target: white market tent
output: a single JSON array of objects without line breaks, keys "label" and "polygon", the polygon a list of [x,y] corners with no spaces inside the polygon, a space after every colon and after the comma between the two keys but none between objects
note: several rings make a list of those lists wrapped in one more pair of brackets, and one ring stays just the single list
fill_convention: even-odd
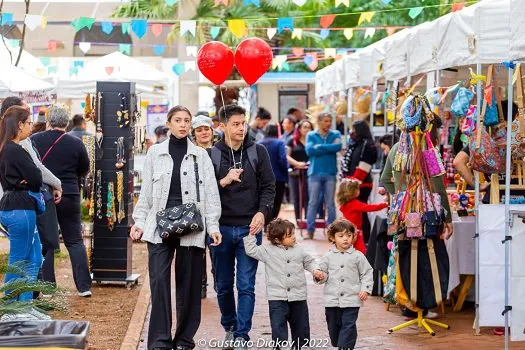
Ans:
[{"label": "white market tent", "polygon": [[522,60],[525,56],[525,6],[523,6],[523,0],[511,0],[510,8],[510,12],[512,15],[511,27],[510,50],[510,58],[513,60]]},{"label": "white market tent", "polygon": [[8,95],[13,93],[35,91],[49,91],[54,89],[54,85],[40,79],[36,78],[19,68],[11,65],[0,65],[0,95]]}]

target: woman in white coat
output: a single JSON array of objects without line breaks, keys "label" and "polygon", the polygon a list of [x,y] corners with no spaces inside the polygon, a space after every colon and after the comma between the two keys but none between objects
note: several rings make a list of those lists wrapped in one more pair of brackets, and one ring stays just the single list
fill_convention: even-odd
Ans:
[{"label": "woman in white coat", "polygon": [[[215,246],[221,243],[218,220],[221,214],[221,204],[213,165],[205,149],[195,146],[188,138],[191,126],[191,113],[186,107],[176,106],[168,112],[166,125],[170,129],[169,138],[163,142],[152,146],[148,151],[142,173],[143,182],[138,202],[133,213],[134,225],[131,230],[131,237],[136,240],[141,239],[148,242],[150,286],[152,304],[148,340],[148,349],[176,349],[181,350],[195,348],[194,336],[199,328],[201,317],[201,293],[202,269],[206,233],[210,235]],[[200,203],[199,207],[204,223],[204,230],[186,235],[178,239],[163,240],[160,236],[156,221],[157,211],[188,203],[197,203],[197,184],[200,192]],[[175,251],[176,255],[175,261],[177,328],[173,338],[171,333],[172,319],[170,271]],[[194,162],[198,165],[199,181],[195,175]]]}]

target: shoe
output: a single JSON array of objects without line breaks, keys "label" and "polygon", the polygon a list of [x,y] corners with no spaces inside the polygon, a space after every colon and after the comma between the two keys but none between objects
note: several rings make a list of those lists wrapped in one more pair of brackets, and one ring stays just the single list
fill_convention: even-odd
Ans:
[{"label": "shoe", "polygon": [[241,337],[236,337],[234,343],[234,350],[248,350],[247,343],[248,341]]},{"label": "shoe", "polygon": [[314,233],[313,232],[309,232],[302,238],[305,240],[313,240],[314,236]]},{"label": "shoe", "polygon": [[91,297],[92,295],[92,293],[89,289],[88,291],[80,292],[79,291],[78,296],[88,298],[86,297]]},{"label": "shoe", "polygon": [[424,315],[424,318],[431,319],[435,319],[439,317],[438,313],[429,311],[425,317]]},{"label": "shoe", "polygon": [[234,348],[233,346],[234,340],[234,328],[233,326],[229,329],[231,330],[226,331],[225,337],[224,340],[225,348],[224,346],[223,350],[230,350]]},{"label": "shoe", "polygon": [[179,350],[189,350],[192,349],[188,346],[179,345],[174,349]]}]

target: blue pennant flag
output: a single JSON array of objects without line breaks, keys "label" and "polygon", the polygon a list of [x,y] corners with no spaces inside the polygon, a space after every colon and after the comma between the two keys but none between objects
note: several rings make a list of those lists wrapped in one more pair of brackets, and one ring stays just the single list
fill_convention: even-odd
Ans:
[{"label": "blue pennant flag", "polygon": [[218,27],[211,27],[210,30],[210,34],[212,38],[213,39],[217,39],[215,38],[219,35],[220,31],[220,28]]},{"label": "blue pennant flag", "polygon": [[101,21],[101,26],[102,32],[106,34],[107,35],[111,34],[113,30],[113,23],[108,21],[103,21],[102,23]]},{"label": "blue pennant flag", "polygon": [[184,73],[185,66],[184,63],[179,63],[172,66],[172,69],[175,74],[179,76],[183,73]]},{"label": "blue pennant flag", "polygon": [[260,0],[243,0],[243,5],[246,6],[250,5],[251,4],[255,5],[256,7],[260,7]]},{"label": "blue pennant flag", "polygon": [[320,35],[323,40],[325,39],[329,36],[330,32],[330,30],[328,29],[323,29],[320,31]]},{"label": "blue pennant flag", "polygon": [[84,61],[80,60],[75,60],[74,63],[74,67],[76,68],[80,67],[83,68],[84,66]]},{"label": "blue pennant flag", "polygon": [[13,14],[11,13],[2,13],[1,21],[1,25],[7,25],[12,26],[13,24]]},{"label": "blue pennant flag", "polygon": [[154,49],[153,50],[155,55],[159,56],[163,54],[165,51],[166,45],[154,45]]},{"label": "blue pennant flag", "polygon": [[293,18],[289,17],[285,18],[278,18],[277,21],[277,27],[278,33],[279,33],[283,32],[286,29],[293,31],[294,29],[294,25]]},{"label": "blue pennant flag", "polygon": [[143,37],[145,35],[147,28],[147,21],[143,19],[133,19],[131,22],[131,26],[133,31],[137,36],[139,39]]}]

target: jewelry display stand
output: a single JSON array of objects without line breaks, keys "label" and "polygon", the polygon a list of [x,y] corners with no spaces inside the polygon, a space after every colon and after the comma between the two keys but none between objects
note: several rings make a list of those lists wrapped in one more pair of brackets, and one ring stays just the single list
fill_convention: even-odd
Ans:
[{"label": "jewelry display stand", "polygon": [[96,165],[94,200],[95,204],[94,216],[92,264],[93,281],[97,283],[108,282],[125,283],[128,288],[137,283],[139,275],[132,273],[132,241],[129,235],[129,230],[132,225],[133,199],[133,164],[134,129],[136,109],[135,83],[125,82],[97,82],[96,123],[97,127],[95,151]]}]

